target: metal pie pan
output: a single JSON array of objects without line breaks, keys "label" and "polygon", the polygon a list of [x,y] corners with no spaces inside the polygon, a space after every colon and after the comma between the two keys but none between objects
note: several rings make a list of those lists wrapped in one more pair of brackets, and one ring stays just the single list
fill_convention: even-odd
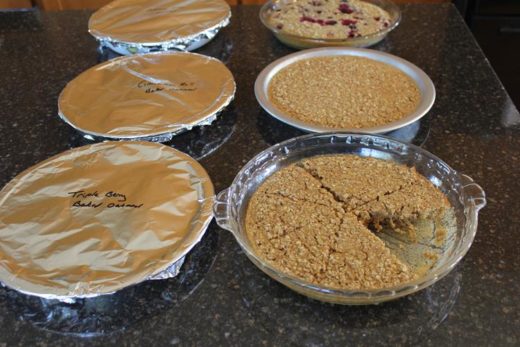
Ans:
[{"label": "metal pie pan", "polygon": [[[181,52],[156,52],[145,54],[119,57],[97,65],[83,72],[65,86],[58,99],[58,114],[61,119],[90,140],[133,140],[157,142],[167,142],[177,135],[198,126],[210,125],[217,117],[234,99],[236,85],[232,74],[226,66],[218,59],[195,53]],[[168,91],[169,86],[177,88],[183,80],[195,85],[193,91]],[[148,86],[153,89],[157,87],[158,92],[149,93],[142,89]],[[142,81],[147,86],[138,87]]]},{"label": "metal pie pan", "polygon": [[[374,50],[359,48],[333,47],[328,48],[322,48],[310,49],[291,54],[277,60],[267,66],[258,76],[255,83],[255,95],[259,103],[264,110],[272,116],[280,121],[304,131],[320,133],[327,132],[359,132],[375,134],[380,134],[389,132],[406,126],[418,120],[427,114],[433,105],[436,94],[434,84],[427,74],[415,65],[399,57],[386,53]],[[270,100],[268,91],[271,80],[282,69],[298,61],[311,58],[324,57],[330,57],[332,56],[353,56],[366,58],[390,65],[400,70],[412,79],[416,84],[419,89],[421,96],[421,100],[418,106],[414,112],[396,121],[376,127],[356,128],[333,128],[320,126],[299,120],[284,112],[275,106]]]},{"label": "metal pie pan", "polygon": [[201,240],[213,216],[214,189],[208,174],[199,163],[187,155],[170,147],[150,142],[125,141],[99,143],[69,150],[44,161],[19,174],[0,191],[0,283],[25,294],[69,302],[77,298],[85,298],[114,293],[119,290],[146,280],[170,278],[176,276],[186,255]]}]

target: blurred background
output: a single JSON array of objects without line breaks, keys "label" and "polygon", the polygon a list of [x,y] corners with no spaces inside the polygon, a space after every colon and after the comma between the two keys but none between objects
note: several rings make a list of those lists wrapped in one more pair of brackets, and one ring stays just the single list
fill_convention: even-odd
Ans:
[{"label": "blurred background", "polygon": [[[392,0],[397,3],[420,3],[433,4],[453,2],[463,17],[490,61],[492,65],[508,91],[517,107],[520,106],[520,56],[520,0]],[[110,2],[112,0],[0,0],[0,11],[33,11],[37,10],[48,11],[56,11],[80,9],[96,9]],[[266,0],[227,0],[231,5],[244,4],[262,4]]]}]

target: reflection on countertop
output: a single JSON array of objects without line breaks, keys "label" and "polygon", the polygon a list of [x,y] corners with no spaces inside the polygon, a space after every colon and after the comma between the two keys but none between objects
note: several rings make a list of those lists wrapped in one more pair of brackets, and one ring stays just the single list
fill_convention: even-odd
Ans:
[{"label": "reflection on countertop", "polygon": [[[254,285],[247,285],[241,288],[241,295],[242,299],[250,309],[252,317],[262,321],[268,319],[270,314],[269,306],[275,304],[283,309],[277,317],[278,325],[269,327],[271,335],[284,339],[293,344],[308,346],[319,345],[323,335],[334,335],[337,331],[349,330],[349,345],[362,345],[369,344],[375,339],[385,341],[386,345],[416,345],[422,341],[446,319],[456,303],[460,293],[462,280],[462,274],[458,267],[439,283],[409,297],[398,301],[383,304],[367,306],[345,306],[326,304],[294,294],[280,284],[265,277],[261,280],[250,280]],[[304,316],[314,323],[302,330],[299,321],[291,318],[295,316]],[[255,273],[244,270],[242,274],[246,280],[246,284],[249,276],[255,277]]]},{"label": "reflection on countertop", "polygon": [[0,289],[0,298],[5,295],[10,310],[21,321],[31,323],[35,328],[65,335],[84,337],[104,336],[126,329],[150,316],[159,314],[163,311],[174,309],[195,292],[214,263],[218,241],[218,234],[214,231],[215,225],[214,225],[199,244],[187,255],[178,275],[174,278],[166,280],[157,280],[147,281],[125,289],[111,295],[105,295],[87,299],[78,299],[73,303],[66,303],[55,300],[50,300],[25,295],[9,289]]}]

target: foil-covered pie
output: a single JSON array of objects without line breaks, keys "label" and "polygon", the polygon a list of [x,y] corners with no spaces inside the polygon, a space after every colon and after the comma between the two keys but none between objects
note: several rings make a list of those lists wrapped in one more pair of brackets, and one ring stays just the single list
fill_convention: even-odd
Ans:
[{"label": "foil-covered pie", "polygon": [[230,23],[231,11],[229,5],[223,0],[114,0],[94,13],[89,20],[89,31],[102,45],[106,46],[123,55],[171,50],[185,50],[189,51],[199,48],[208,42],[224,27]]},{"label": "foil-covered pie", "polygon": [[236,86],[232,73],[222,62],[214,58],[198,54],[185,52],[161,52],[116,58],[93,67],[80,74],[63,89],[58,101],[59,115],[62,119],[87,137],[106,139],[136,139],[163,142],[170,140],[174,135],[200,125],[210,125],[217,116],[233,99]]},{"label": "foil-covered pie", "polygon": [[125,287],[150,279],[173,277],[177,274],[185,256],[200,240],[212,218],[213,186],[207,173],[199,163],[187,155],[170,147],[150,142],[120,141],[99,143],[73,149],[50,158],[21,173],[0,191],[0,283],[24,293],[63,301],[112,293]]}]

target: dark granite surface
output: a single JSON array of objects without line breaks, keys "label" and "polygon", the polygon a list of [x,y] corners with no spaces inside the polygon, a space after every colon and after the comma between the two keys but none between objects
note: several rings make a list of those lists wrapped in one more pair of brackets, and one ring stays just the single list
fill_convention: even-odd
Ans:
[{"label": "dark granite surface", "polygon": [[[0,287],[0,346],[24,345],[59,346],[82,345],[281,345],[323,346],[342,345],[520,345],[520,198],[520,116],[452,5],[410,5],[403,8],[403,21],[399,28],[375,48],[393,53],[415,63],[431,76],[437,88],[437,100],[426,118],[408,129],[415,143],[438,155],[453,167],[473,177],[488,193],[488,205],[481,213],[477,237],[469,253],[450,275],[428,289],[397,301],[371,307],[344,307],[320,303],[298,295],[266,277],[249,262],[229,233],[212,224],[205,239],[190,255],[179,277],[170,280],[149,282],[129,288],[116,295],[81,301],[71,305],[28,297]],[[0,13],[0,185],[28,167],[68,148],[87,143],[57,118],[57,96],[67,82],[100,60],[95,41],[85,32],[90,12],[29,13]],[[238,90],[235,102],[214,125],[183,134],[169,144],[198,157],[211,176],[218,192],[227,187],[241,167],[255,154],[273,144],[302,133],[267,116],[257,105],[253,92],[253,84],[258,72],[271,61],[293,51],[278,43],[257,19],[258,6],[234,8],[233,22],[213,42],[199,51],[223,59],[236,76]]]}]

